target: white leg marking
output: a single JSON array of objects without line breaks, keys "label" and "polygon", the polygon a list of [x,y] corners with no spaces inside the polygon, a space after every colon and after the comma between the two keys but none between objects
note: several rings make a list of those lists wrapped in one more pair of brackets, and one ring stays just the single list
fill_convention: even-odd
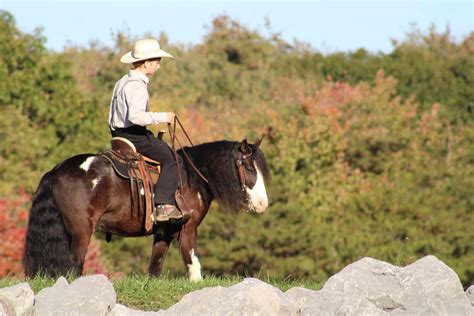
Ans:
[{"label": "white leg marking", "polygon": [[143,195],[145,194],[144,189],[145,188],[141,188],[140,191],[140,195],[144,196]]},{"label": "white leg marking", "polygon": [[80,166],[80,169],[82,169],[87,172],[89,169],[95,158],[94,156],[90,156],[92,157],[88,157]]},{"label": "white leg marking", "polygon": [[189,278],[191,282],[197,282],[202,280],[201,271],[201,266],[197,256],[195,255],[194,250],[195,249],[191,249],[189,253],[190,253],[191,259],[192,264],[188,264]]},{"label": "white leg marking", "polygon": [[99,182],[101,178],[100,176],[92,180],[92,189],[95,189],[96,186]]},{"label": "white leg marking", "polygon": [[246,190],[250,198],[251,208],[255,210],[255,212],[260,213],[264,212],[268,205],[268,199],[265,186],[263,177],[260,171],[255,162],[254,163],[255,168],[257,171],[257,179],[255,184],[252,189],[246,188]]}]

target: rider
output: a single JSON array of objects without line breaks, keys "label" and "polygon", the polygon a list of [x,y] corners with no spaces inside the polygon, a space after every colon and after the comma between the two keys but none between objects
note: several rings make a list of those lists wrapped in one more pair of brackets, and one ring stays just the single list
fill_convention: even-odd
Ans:
[{"label": "rider", "polygon": [[154,201],[158,214],[157,221],[164,221],[183,218],[176,206],[175,195],[178,185],[177,172],[177,165],[171,149],[165,142],[155,137],[145,126],[152,124],[165,123],[172,123],[176,115],[172,112],[149,112],[149,99],[147,86],[149,81],[148,76],[152,76],[160,67],[161,58],[174,58],[172,55],[161,49],[157,39],[144,39],[136,42],[133,50],[124,55],[120,58],[121,63],[132,65],[131,69],[115,85],[111,99],[109,115],[109,126],[113,137],[123,137],[131,141],[135,146],[138,152],[161,163],[161,173],[157,184],[155,188]]}]

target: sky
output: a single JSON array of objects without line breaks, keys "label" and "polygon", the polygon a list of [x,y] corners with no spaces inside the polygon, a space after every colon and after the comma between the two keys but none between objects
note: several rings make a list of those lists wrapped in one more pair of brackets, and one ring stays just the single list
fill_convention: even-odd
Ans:
[{"label": "sky", "polygon": [[[201,42],[208,31],[213,19],[222,14],[228,15],[250,29],[258,30],[261,34],[280,33],[282,38],[291,43],[296,40],[307,43],[315,50],[325,53],[340,51],[353,51],[359,48],[364,48],[372,52],[390,52],[392,48],[391,39],[403,40],[414,25],[425,33],[433,23],[439,32],[443,32],[449,25],[450,33],[457,42],[474,30],[474,0],[450,0],[426,1],[421,0],[401,1],[376,0],[366,1],[349,0],[317,1],[210,1],[194,0],[182,1],[122,0],[118,1],[106,0],[99,1],[41,0],[0,0],[0,10],[5,10],[13,14],[19,29],[29,33],[41,26],[47,39],[46,47],[55,51],[61,51],[66,44],[86,46],[93,40],[106,45],[111,45],[113,40],[112,34],[122,30],[133,36],[141,37],[148,32],[157,37],[162,31],[167,35],[171,43],[196,44]],[[270,30],[266,25],[265,20],[270,21]]]}]

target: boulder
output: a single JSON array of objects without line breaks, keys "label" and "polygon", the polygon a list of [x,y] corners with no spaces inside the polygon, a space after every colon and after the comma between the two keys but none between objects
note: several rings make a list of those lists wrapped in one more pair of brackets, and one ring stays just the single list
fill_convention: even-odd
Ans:
[{"label": "boulder", "polygon": [[[0,315],[9,315],[12,308],[17,315],[29,315],[32,310],[34,302],[34,293],[29,284],[25,282],[13,286],[0,289]],[[2,314],[2,309],[4,310]]]},{"label": "boulder", "polygon": [[79,278],[69,285],[67,281],[64,277],[59,278],[53,287],[43,289],[37,294],[35,302],[34,314],[39,316],[46,315],[64,315],[68,314],[89,315],[104,315],[111,311],[115,306],[116,296],[112,283],[103,275],[92,275]]},{"label": "boulder", "polygon": [[148,311],[144,311],[132,309],[120,304],[116,304],[114,308],[106,315],[109,316],[151,316],[158,315],[158,313],[156,312]]},{"label": "boulder", "polygon": [[473,306],[474,308],[474,285],[471,285],[466,291],[466,297],[467,295],[469,302],[470,300],[471,306]]},{"label": "boulder", "polygon": [[392,315],[473,315],[472,307],[463,290],[459,279],[455,272],[434,256],[427,256],[403,268],[397,267],[382,261],[370,258],[364,258],[346,267],[342,271],[328,279],[324,287],[304,304],[301,309],[301,315],[328,314],[353,315],[351,314]]},{"label": "boulder", "polygon": [[6,297],[2,295],[0,295],[0,315],[2,316],[6,315],[4,316],[16,315],[15,309],[12,302]]},{"label": "boulder", "polygon": [[295,287],[288,290],[281,295],[281,301],[279,315],[300,315],[301,311],[301,308],[306,301],[310,298],[316,295],[317,291],[311,290],[305,288],[299,287]]},{"label": "boulder", "polygon": [[246,278],[241,282],[227,288],[219,286],[207,288],[189,293],[182,298],[181,301],[166,310],[159,311],[159,315],[226,315],[230,314],[235,315],[277,315],[279,311],[282,291],[264,282],[254,278]]},{"label": "boulder", "polygon": [[373,303],[357,293],[345,293],[329,291],[329,290],[324,291],[320,290],[313,297],[307,300],[300,309],[300,315],[369,315],[373,316],[386,315],[390,314],[379,308]]},{"label": "boulder", "polygon": [[464,292],[458,277],[453,270],[433,256],[427,256],[405,267],[397,267],[382,261],[370,258],[364,258],[348,266],[327,281],[321,290],[315,291],[299,287],[292,288],[284,293],[277,288],[257,279],[247,278],[235,285],[228,287],[219,286],[202,289],[185,295],[179,302],[168,309],[155,312],[135,310],[116,303],[116,294],[110,281],[103,275],[84,276],[69,284],[64,277],[59,278],[54,285],[39,292],[36,297],[27,283],[21,283],[11,287],[0,289],[0,315],[96,315],[121,316],[186,315],[318,315],[474,315],[474,286],[470,287]]}]

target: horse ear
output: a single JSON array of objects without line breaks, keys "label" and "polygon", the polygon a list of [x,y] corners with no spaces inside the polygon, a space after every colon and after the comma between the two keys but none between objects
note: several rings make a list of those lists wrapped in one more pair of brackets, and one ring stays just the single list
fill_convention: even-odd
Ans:
[{"label": "horse ear", "polygon": [[261,138],[256,141],[254,145],[258,148],[258,146],[259,148],[261,144],[263,139],[265,136],[265,134],[263,134]]},{"label": "horse ear", "polygon": [[241,143],[240,144],[239,149],[242,153],[246,153],[248,149],[248,143],[247,139],[243,139]]}]

